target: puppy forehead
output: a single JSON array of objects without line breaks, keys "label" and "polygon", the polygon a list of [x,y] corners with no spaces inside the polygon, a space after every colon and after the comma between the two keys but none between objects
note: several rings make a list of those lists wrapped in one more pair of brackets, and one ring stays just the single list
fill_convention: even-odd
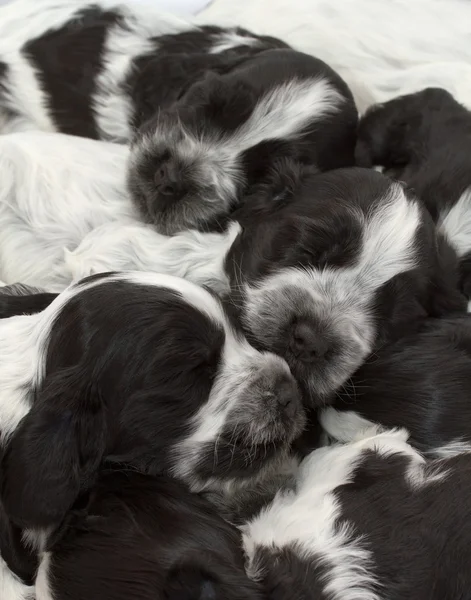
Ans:
[{"label": "puppy forehead", "polygon": [[[401,185],[390,182],[381,176],[382,182],[377,190],[381,191],[381,196],[375,195],[363,204],[353,202],[348,209],[348,213],[361,225],[361,235],[358,241],[360,247],[350,264],[345,267],[320,267],[314,264],[301,268],[297,265],[284,265],[277,269],[273,269],[272,274],[259,281],[252,287],[253,291],[272,289],[292,285],[305,288],[316,297],[316,291],[339,294],[342,290],[345,300],[351,299],[352,291],[357,292],[366,297],[397,274],[410,270],[417,265],[418,253],[416,242],[417,233],[421,223],[421,215],[420,208],[416,200],[407,196]],[[329,227],[328,212],[324,212],[321,221],[324,228]],[[342,201],[342,211],[349,205]],[[313,246],[317,245],[314,238]]]},{"label": "puppy forehead", "polygon": [[[81,293],[85,293],[92,288],[101,287],[104,295],[112,299],[118,283],[130,285],[128,290],[124,289],[124,294],[139,286],[145,286],[155,291],[155,298],[161,297],[166,302],[172,305],[172,297],[168,295],[169,290],[179,297],[188,304],[224,328],[228,327],[228,320],[222,304],[216,296],[205,289],[185,279],[170,275],[148,272],[130,272],[116,273],[112,272],[94,275],[71,285],[59,298],[64,297],[64,302],[68,299]],[[139,292],[135,298],[139,299]]]}]

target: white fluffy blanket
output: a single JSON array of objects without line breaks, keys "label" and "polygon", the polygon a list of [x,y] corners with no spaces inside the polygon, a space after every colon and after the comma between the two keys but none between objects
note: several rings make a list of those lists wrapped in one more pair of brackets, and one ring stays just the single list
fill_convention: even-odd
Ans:
[{"label": "white fluffy blanket", "polygon": [[471,0],[214,0],[211,4],[196,17],[201,23],[237,24],[257,32],[281,37],[298,49],[315,55],[329,63],[346,79],[355,93],[360,110],[375,100],[380,102],[402,93],[409,93],[430,86],[444,87],[471,109]]}]

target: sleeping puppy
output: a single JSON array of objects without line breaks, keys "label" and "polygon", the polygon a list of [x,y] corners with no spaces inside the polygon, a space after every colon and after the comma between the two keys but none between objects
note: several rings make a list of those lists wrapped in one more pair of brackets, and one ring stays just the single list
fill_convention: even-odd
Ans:
[{"label": "sleeping puppy", "polygon": [[282,41],[266,36],[256,36],[241,28],[199,27],[173,16],[159,13],[150,5],[135,3],[121,4],[116,0],[98,0],[94,2],[42,0],[40,7],[35,0],[18,0],[15,12],[2,8],[0,56],[0,120],[2,133],[27,129],[54,131],[123,143],[129,142],[136,128],[163,108],[167,108],[208,72],[225,73],[245,59],[267,49],[287,47]]},{"label": "sleeping puppy", "polygon": [[[82,600],[86,598],[99,598],[103,600],[183,600],[262,600],[257,585],[246,577],[239,531],[216,514],[213,507],[201,497],[190,493],[181,483],[163,476],[155,478],[130,471],[109,470],[100,473],[84,509],[70,514],[61,528],[43,539],[37,551],[39,557],[34,600]],[[25,596],[2,596],[3,600],[26,600]]]},{"label": "sleeping puppy", "polygon": [[471,483],[471,453],[451,454],[448,458],[428,462],[407,443],[407,433],[402,429],[377,434],[367,431],[364,438],[349,444],[318,449],[302,462],[297,475],[296,488],[278,494],[270,505],[243,526],[243,542],[248,561],[247,569],[249,577],[263,586],[266,598],[280,600],[330,600],[337,597],[346,600],[421,599],[434,600],[464,600],[469,598],[471,549],[470,505]]},{"label": "sleeping puppy", "polygon": [[42,312],[35,315],[13,317],[0,321],[2,343],[0,413],[0,439],[1,449],[0,492],[3,509],[13,526],[41,531],[60,523],[69,509],[78,503],[93,486],[102,463],[123,464],[150,474],[169,473],[189,485],[193,491],[240,485],[277,467],[288,455],[291,441],[304,429],[304,414],[297,385],[285,361],[275,355],[256,351],[231,325],[217,298],[185,280],[157,274],[132,273],[95,276],[70,287]]},{"label": "sleeping puppy", "polygon": [[356,372],[338,398],[334,408],[327,408],[320,416],[320,421],[329,435],[334,430],[339,436],[338,441],[349,441],[353,434],[371,426],[375,423],[385,427],[401,427],[410,431],[410,443],[422,451],[439,452],[441,447],[462,443],[471,443],[471,418],[469,404],[471,389],[471,317],[465,316],[450,319],[432,320],[424,325],[420,331],[406,336],[395,344],[380,350]]},{"label": "sleeping puppy", "polygon": [[429,88],[417,93],[397,98],[382,105],[372,107],[360,122],[356,152],[357,163],[361,166],[381,165],[390,174],[409,185],[424,203],[442,232],[446,236],[461,258],[461,288],[471,298],[471,112],[457,102],[452,95],[441,89]]},{"label": "sleeping puppy", "polygon": [[421,204],[399,184],[369,169],[345,169],[323,174],[286,160],[278,162],[265,183],[259,185],[221,233],[203,233],[191,230],[167,238],[140,222],[121,186],[125,148],[83,139],[40,134],[16,134],[0,138],[0,172],[3,184],[0,194],[0,278],[10,283],[19,281],[51,291],[63,289],[70,282],[92,274],[114,270],[147,270],[176,275],[211,288],[235,308],[253,344],[285,357],[310,403],[320,406],[329,401],[372,352],[414,328],[422,317],[443,315],[465,309],[465,301],[458,292],[455,253],[438,232]]},{"label": "sleeping puppy", "polygon": [[242,195],[246,195],[253,185],[263,180],[275,160],[285,157],[325,170],[354,165],[353,153],[356,137],[357,111],[350,91],[341,78],[323,62],[311,56],[289,49],[278,49],[260,53],[224,75],[211,74],[190,88],[188,92],[168,110],[159,112],[140,129],[132,144],[128,180],[130,192],[144,219],[153,224],[157,231],[170,235],[182,230],[219,228],[221,223],[239,203]]}]

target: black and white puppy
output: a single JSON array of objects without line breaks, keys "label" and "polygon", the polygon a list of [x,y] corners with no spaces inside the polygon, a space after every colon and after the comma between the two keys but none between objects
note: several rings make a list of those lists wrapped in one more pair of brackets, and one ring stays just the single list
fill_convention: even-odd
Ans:
[{"label": "black and white puppy", "polygon": [[[249,580],[245,573],[240,533],[216,514],[213,507],[201,497],[191,493],[179,482],[163,476],[155,478],[130,471],[109,470],[100,474],[83,509],[69,515],[67,521],[59,530],[45,537],[36,550],[39,554],[34,600],[82,600],[86,598],[99,598],[103,600],[179,600],[185,599],[206,600],[261,600],[257,584]],[[31,589],[24,587],[24,594],[2,595],[2,600],[26,600]]]},{"label": "black and white puppy", "polygon": [[457,102],[447,91],[437,88],[428,88],[419,93],[403,96],[369,109],[360,123],[356,153],[357,163],[362,166],[381,165],[390,174],[409,185],[424,203],[442,232],[455,248],[461,258],[462,279],[461,287],[471,298],[471,112]]},{"label": "black and white puppy", "polygon": [[244,548],[248,558],[248,575],[263,586],[267,598],[279,600],[333,600],[397,600],[407,598],[421,600],[465,600],[469,598],[471,549],[470,505],[471,483],[471,452],[456,455],[451,452],[448,458],[428,462],[407,443],[407,431],[395,430],[377,434],[371,432],[356,442],[317,449],[301,463],[294,488],[278,493],[273,502],[243,527]]},{"label": "black and white puppy", "polygon": [[[259,348],[269,349],[285,358],[306,394],[316,404],[328,403],[370,354],[413,329],[427,316],[439,317],[455,311],[465,312],[466,302],[457,289],[457,272],[456,255],[436,230],[430,217],[417,200],[400,185],[372,170],[344,169],[322,174],[299,173],[297,179],[290,177],[291,188],[285,188],[277,202],[277,212],[264,213],[262,209],[256,218],[241,219],[242,230],[228,251],[225,267],[232,285],[231,298],[239,307],[241,320],[250,338]],[[267,190],[266,206],[272,197],[272,191]],[[261,189],[258,200],[264,201]]]},{"label": "black and white puppy", "polygon": [[320,421],[328,433],[334,430],[340,437],[337,441],[349,441],[354,432],[369,428],[375,423],[385,427],[401,427],[410,431],[410,443],[422,451],[435,452],[443,446],[466,444],[471,444],[471,317],[464,316],[450,319],[432,320],[424,325],[419,332],[408,335],[396,343],[379,351],[355,373],[333,407],[325,410],[320,416]]},{"label": "black and white puppy", "polygon": [[34,0],[18,0],[14,11],[2,7],[0,32],[2,40],[0,51],[0,116],[2,133],[34,128],[123,143],[127,143],[133,136],[136,127],[176,100],[207,72],[224,73],[245,59],[266,49],[287,47],[282,41],[265,36],[256,36],[241,28],[199,27],[171,15],[161,14],[149,4],[135,3],[121,4],[116,0],[99,0],[92,2],[80,0],[43,0],[40,5]]},{"label": "black and white puppy", "polygon": [[131,194],[145,220],[151,222],[159,232],[170,234],[190,228],[205,230],[220,227],[220,223],[238,204],[254,184],[260,183],[270,170],[275,160],[287,157],[305,164],[314,164],[321,171],[353,165],[356,136],[357,112],[351,93],[344,81],[327,65],[314,57],[289,49],[278,49],[260,53],[224,75],[212,74],[197,83],[169,110],[159,112],[143,126],[132,144],[128,182]]},{"label": "black and white puppy", "polygon": [[284,356],[312,402],[321,405],[332,397],[369,355],[380,347],[409,331],[422,316],[438,317],[454,311],[465,310],[465,300],[458,292],[457,256],[437,230],[421,203],[400,185],[370,169],[344,169],[322,174],[289,161],[279,161],[265,184],[260,184],[221,233],[203,233],[192,229],[167,238],[141,222],[125,192],[122,169],[128,152],[121,146],[66,136],[26,133],[0,137],[0,174],[3,184],[0,194],[0,279],[8,283],[21,282],[58,292],[72,281],[104,271],[121,270],[155,271],[179,276],[211,288],[237,306],[243,325],[254,344]]},{"label": "black and white puppy", "polygon": [[297,385],[285,361],[276,355],[255,350],[232,327],[218,300],[206,291],[186,281],[162,274],[98,275],[68,288],[41,313],[0,320],[1,354],[0,438],[1,448],[0,490],[3,509],[13,525],[23,528],[43,529],[60,523],[68,510],[93,486],[101,463],[125,464],[149,473],[169,473],[188,484],[193,491],[241,483],[259,476],[286,458],[291,441],[302,431],[305,418]]}]

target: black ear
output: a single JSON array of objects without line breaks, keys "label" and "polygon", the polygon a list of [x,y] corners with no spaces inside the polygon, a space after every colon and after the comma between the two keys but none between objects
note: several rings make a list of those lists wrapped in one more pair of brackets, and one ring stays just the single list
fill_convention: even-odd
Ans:
[{"label": "black ear", "polygon": [[58,525],[82,493],[92,485],[105,451],[106,439],[105,409],[98,390],[88,382],[83,373],[67,370],[56,376],[50,376],[45,385],[37,394],[32,409],[22,421],[9,441],[2,461],[0,479],[3,506],[9,518],[20,527],[29,528]]}]

